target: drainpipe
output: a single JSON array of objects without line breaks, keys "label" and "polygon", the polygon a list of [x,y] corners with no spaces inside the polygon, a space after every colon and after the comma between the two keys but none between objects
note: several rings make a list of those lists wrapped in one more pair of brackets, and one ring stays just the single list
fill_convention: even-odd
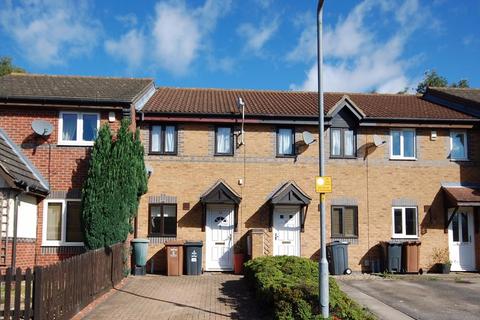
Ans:
[{"label": "drainpipe", "polygon": [[[14,201],[14,224],[13,231],[12,252],[12,257],[11,266],[12,270],[15,270],[16,266],[16,257],[18,226],[18,214],[19,198],[23,193],[23,191],[19,191],[15,196]],[[28,188],[27,186],[27,190],[28,192]],[[8,234],[8,229],[7,232]]]}]

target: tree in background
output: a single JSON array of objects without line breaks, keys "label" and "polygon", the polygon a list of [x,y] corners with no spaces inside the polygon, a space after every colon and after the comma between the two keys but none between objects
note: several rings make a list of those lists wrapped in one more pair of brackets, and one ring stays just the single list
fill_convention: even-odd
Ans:
[{"label": "tree in background", "polygon": [[464,88],[468,88],[469,86],[468,80],[464,79],[461,80],[456,83],[451,83],[449,86],[447,79],[444,77],[439,75],[435,70],[425,72],[424,80],[418,84],[417,89],[416,88],[417,93],[422,93],[422,94],[426,92],[427,87],[445,87]]},{"label": "tree in background", "polygon": [[7,75],[14,72],[19,73],[23,73],[27,72],[23,69],[12,64],[12,59],[9,57],[3,56],[5,57],[0,57],[0,76]]},{"label": "tree in background", "polygon": [[132,222],[137,213],[139,201],[139,197],[147,191],[147,180],[143,155],[143,146],[139,139],[139,132],[135,136],[129,129],[130,122],[124,119],[114,141],[108,124],[101,127],[93,148],[88,175],[82,191],[82,215],[86,246],[90,249],[94,249],[112,245],[126,240],[128,233],[132,231]]}]

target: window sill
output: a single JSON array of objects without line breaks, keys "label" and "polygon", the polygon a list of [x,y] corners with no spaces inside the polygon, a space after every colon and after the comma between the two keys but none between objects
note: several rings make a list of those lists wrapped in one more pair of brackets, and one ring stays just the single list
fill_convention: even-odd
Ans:
[{"label": "window sill", "polygon": [[215,153],[214,156],[217,157],[233,157],[234,155],[233,153],[225,154],[219,153]]},{"label": "window sill", "polygon": [[83,247],[86,245],[82,242],[43,242],[41,246],[44,247]]},{"label": "window sill", "polygon": [[76,141],[59,141],[57,144],[57,146],[61,146],[78,147],[92,147],[94,144],[94,142]]},{"label": "window sill", "polygon": [[335,160],[339,159],[354,160],[359,158],[356,156],[331,156],[328,158]]},{"label": "window sill", "polygon": [[419,238],[419,236],[410,236],[400,235],[402,236],[398,235],[400,236],[392,236],[391,239],[394,240],[407,240],[405,241],[412,240],[418,240]]},{"label": "window sill", "polygon": [[463,159],[448,159],[452,162],[470,162],[471,160],[467,158]]},{"label": "window sill", "polygon": [[149,152],[148,155],[161,156],[176,156],[179,154],[175,153],[165,153],[153,152]]},{"label": "window sill", "polygon": [[276,158],[294,158],[298,155],[284,155],[278,154],[277,153]]},{"label": "window sill", "polygon": [[417,161],[417,158],[415,157],[411,158],[403,157],[390,157],[390,160],[393,161]]}]

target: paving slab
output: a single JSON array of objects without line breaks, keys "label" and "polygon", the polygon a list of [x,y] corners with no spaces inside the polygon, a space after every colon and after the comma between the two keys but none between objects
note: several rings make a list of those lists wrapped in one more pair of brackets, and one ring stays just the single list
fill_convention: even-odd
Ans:
[{"label": "paving slab", "polygon": [[169,277],[158,275],[149,275],[137,277],[129,277],[125,285],[114,293],[85,316],[84,319],[112,319],[116,320],[131,319],[169,319],[173,320],[180,319],[204,320],[211,319],[268,319],[263,310],[257,304],[242,276],[221,274],[205,274],[201,276],[191,276]]}]

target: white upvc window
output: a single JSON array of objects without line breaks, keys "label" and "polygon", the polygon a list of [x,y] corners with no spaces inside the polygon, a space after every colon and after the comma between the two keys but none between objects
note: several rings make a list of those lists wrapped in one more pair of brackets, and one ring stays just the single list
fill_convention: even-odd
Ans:
[{"label": "white upvc window", "polygon": [[392,238],[418,238],[418,216],[416,207],[392,207]]},{"label": "white upvc window", "polygon": [[450,159],[453,160],[468,160],[468,146],[467,135],[466,131],[451,131],[450,134]]},{"label": "white upvc window", "polygon": [[416,134],[415,129],[392,129],[390,132],[390,159],[395,159],[416,160]]},{"label": "white upvc window", "polygon": [[42,245],[45,246],[84,246],[81,219],[81,200],[77,199],[51,199],[44,201],[43,218]]},{"label": "white upvc window", "polygon": [[85,146],[91,146],[94,144],[100,124],[100,117],[99,113],[81,112],[74,112],[67,111],[63,112],[60,112],[59,116],[58,145]]}]

